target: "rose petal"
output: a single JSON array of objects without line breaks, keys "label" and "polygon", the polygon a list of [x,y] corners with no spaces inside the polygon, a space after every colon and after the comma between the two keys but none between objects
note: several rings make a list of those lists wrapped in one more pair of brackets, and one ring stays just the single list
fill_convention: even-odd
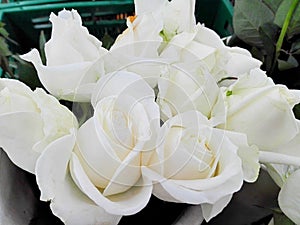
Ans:
[{"label": "rose petal", "polygon": [[259,157],[259,151],[256,145],[248,146],[247,135],[245,135],[247,134],[228,131],[226,131],[226,135],[231,141],[233,143],[238,147],[238,156],[241,157],[244,176],[244,180],[248,182],[255,182],[259,175],[260,168]]},{"label": "rose petal", "polygon": [[154,92],[152,88],[146,83],[142,77],[134,73],[122,71],[117,71],[117,72],[107,75],[103,77],[98,81],[96,86],[95,91],[92,96],[92,106],[96,107],[97,102],[105,97],[113,95],[114,96],[118,96],[124,93],[127,95],[131,96],[138,100],[150,99],[154,99]]},{"label": "rose petal", "polygon": [[214,48],[221,49],[225,47],[225,45],[218,34],[213,30],[206,27],[202,24],[197,24],[197,34],[195,38],[195,41],[199,42],[205,45],[207,45]]},{"label": "rose petal", "polygon": [[73,181],[68,171],[68,164],[75,142],[75,138],[74,133],[63,137],[50,144],[40,157],[37,163],[36,170],[37,181],[42,194],[41,199],[44,200],[51,200],[51,208],[53,213],[57,216],[67,225],[84,225],[97,224],[101,225],[110,224],[117,224],[122,216],[111,215],[105,212],[105,210],[95,204],[85,195],[80,191]]},{"label": "rose petal", "polygon": [[281,209],[295,224],[300,224],[300,216],[299,212],[300,198],[300,191],[299,193],[300,185],[299,181],[300,177],[300,171],[298,168],[298,170],[291,174],[288,178],[285,183],[282,187],[280,192],[279,193],[278,198],[278,202]]},{"label": "rose petal", "polygon": [[152,0],[150,5],[149,2],[142,0],[135,0],[134,3],[135,7],[135,11],[137,15],[141,15],[146,13],[153,12],[157,10],[162,8],[163,6],[167,4],[167,0]]},{"label": "rose petal", "polygon": [[231,56],[225,67],[226,72],[231,76],[235,77],[242,74],[249,72],[251,69],[258,68],[261,66],[262,62],[252,57],[251,54],[246,54],[248,53],[244,51],[246,50],[239,50],[239,48],[231,48],[229,49],[230,53],[230,57]]},{"label": "rose petal", "polygon": [[[55,197],[56,193],[55,194],[56,186],[60,186],[60,182],[64,181],[67,171],[67,166],[71,156],[73,150],[75,145],[75,136],[74,131],[70,134],[62,137],[49,144],[41,155],[37,162],[35,170],[36,170],[36,174],[37,182],[41,191],[41,200],[46,201],[53,199]],[[57,166],[53,166],[51,162],[55,162]],[[60,157],[56,157],[58,152]],[[50,176],[54,179],[49,179]],[[64,146],[63,150],[60,149]]]},{"label": "rose petal", "polygon": [[[100,126],[95,126],[95,121],[92,119],[88,119],[80,128],[78,132],[78,137],[77,139],[79,151],[82,157],[81,163],[84,168],[88,173],[88,175],[95,185],[102,188],[106,187],[110,179],[113,175],[116,169],[120,166],[121,162],[118,156],[115,152],[114,147],[118,148],[114,143],[110,142]],[[89,173],[87,169],[91,170]]]},{"label": "rose petal", "polygon": [[70,168],[72,176],[74,180],[78,187],[98,205],[103,208],[109,213],[119,215],[131,215],[136,213],[146,206],[151,196],[152,189],[152,185],[144,185],[144,181],[141,181],[141,184],[137,183],[137,186],[133,187],[127,191],[123,193],[105,198],[102,194],[91,182],[85,173],[76,155],[74,153],[71,160]]},{"label": "rose petal", "polygon": [[[86,95],[79,93],[80,89],[81,81],[91,69],[95,62],[84,62],[73,64],[67,64],[59,66],[43,66],[39,53],[37,49],[33,49],[28,53],[21,56],[21,58],[32,63],[35,67],[38,73],[39,78],[42,83],[49,92],[58,98],[65,98],[63,99],[74,101],[74,94],[79,95],[78,101],[87,101],[90,97],[93,89]],[[94,80],[95,84],[97,78],[95,74]]]},{"label": "rose petal", "polygon": [[[250,144],[254,144],[258,146],[260,150],[272,150],[285,143],[286,143],[296,136],[299,130],[297,123],[292,110],[291,98],[293,97],[285,86],[278,85],[274,86],[271,85],[255,90],[249,88],[249,93],[239,97],[238,92],[235,97],[235,90],[233,90],[233,95],[228,97],[227,104],[230,105],[228,112],[228,117],[226,125],[226,129],[239,132],[246,133]],[[261,116],[265,114],[266,110],[268,113],[268,117],[264,118],[263,123],[257,123],[254,127],[251,121],[256,121],[260,120]],[[272,142],[268,141],[272,139]]]},{"label": "rose petal", "polygon": [[[159,174],[152,170],[143,168],[142,173],[150,179],[160,183],[154,185],[159,185],[167,191],[169,195],[181,202],[195,204],[208,203],[212,204],[214,203],[224,196],[231,194],[239,190],[243,182],[242,170],[240,169],[241,165],[240,159],[235,155],[229,151],[223,155],[225,156],[220,158],[222,166],[218,176],[212,178],[192,180],[177,180],[167,179]],[[153,193],[159,196],[161,193]]]},{"label": "rose petal", "polygon": [[2,114],[0,117],[0,145],[6,152],[10,158],[16,165],[29,172],[34,174],[34,170],[37,158],[39,157],[40,153],[33,150],[34,145],[43,138],[43,122],[41,119],[39,114],[34,112],[15,112],[17,113]]},{"label": "rose petal", "polygon": [[209,204],[205,203],[201,205],[202,211],[203,216],[206,221],[208,221],[220,213],[229,203],[232,197],[232,195],[227,195],[219,200],[213,204]]}]

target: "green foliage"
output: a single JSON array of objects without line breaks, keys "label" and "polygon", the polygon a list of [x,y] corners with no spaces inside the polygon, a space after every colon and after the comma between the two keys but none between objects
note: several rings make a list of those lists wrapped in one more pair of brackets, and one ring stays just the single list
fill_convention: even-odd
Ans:
[{"label": "green foliage", "polygon": [[[278,8],[276,12],[274,23],[281,27],[282,27],[285,20],[285,18],[293,2],[293,0],[285,0],[283,1],[282,1]],[[300,5],[299,3],[295,10],[292,18],[289,25],[287,34],[289,39],[296,35],[300,33]]]},{"label": "green foliage", "polygon": [[259,30],[262,25],[273,21],[274,17],[272,10],[265,5],[262,1],[256,0],[237,0],[234,10],[233,23],[234,30],[236,35],[247,43],[254,46],[263,47],[263,42],[259,32]]},{"label": "green foliage", "polygon": [[280,209],[274,209],[273,211],[274,225],[297,225],[291,221]]},{"label": "green foliage", "polygon": [[[229,45],[234,46],[238,46],[246,48],[252,53],[252,55],[263,62],[262,69],[266,71],[269,76],[277,83],[282,83],[286,85],[290,88],[295,88],[300,89],[300,5],[299,0],[236,0],[235,3],[233,21],[234,34],[230,40]],[[291,15],[290,19],[287,15]]]}]

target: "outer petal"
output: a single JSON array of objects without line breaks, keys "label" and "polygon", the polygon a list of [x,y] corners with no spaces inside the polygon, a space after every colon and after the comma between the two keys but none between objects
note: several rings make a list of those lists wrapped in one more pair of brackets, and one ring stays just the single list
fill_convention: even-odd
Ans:
[{"label": "outer petal", "polygon": [[194,29],[196,25],[195,14],[195,5],[196,1],[194,0],[172,0],[167,6],[164,11],[164,34],[166,34],[170,38],[174,35],[175,35],[184,31],[190,32]]},{"label": "outer petal", "polygon": [[225,68],[227,74],[233,77],[235,77],[248,72],[252,69],[258,68],[261,66],[262,62],[252,57],[250,53],[247,51],[243,49],[235,47],[236,48],[229,48],[230,56],[229,60],[226,65]]},{"label": "outer petal", "polygon": [[[262,150],[272,150],[285,143],[286,143],[296,136],[299,130],[296,120],[293,113],[292,108],[297,100],[295,96],[284,86],[278,85],[274,86],[270,85],[260,88],[249,88],[249,90],[238,90],[232,89],[233,95],[229,96],[226,100],[229,106],[227,123],[226,125],[226,129],[234,131],[246,133],[247,134],[249,143],[257,145]],[[268,116],[264,118],[262,122],[253,126],[253,121],[260,121],[262,117],[268,111]],[[239,96],[239,92],[247,93]],[[235,90],[238,94],[235,96]]]},{"label": "outer petal", "polygon": [[206,27],[202,24],[197,24],[197,35],[195,39],[197,41],[203,44],[214,48],[221,49],[225,47],[225,46],[222,40],[218,34],[213,30]]},{"label": "outer petal", "polygon": [[[288,155],[299,157],[300,157],[299,147],[300,145],[300,133],[299,131],[298,134],[291,140],[289,142],[279,146],[275,149],[272,149],[272,152],[276,152],[281,153]],[[297,125],[300,132],[300,122],[299,120],[296,120]]]},{"label": "outer petal", "polygon": [[[67,64],[59,66],[43,66],[39,53],[37,49],[33,49],[32,51],[22,56],[23,59],[27,61],[32,62],[36,69],[40,80],[45,87],[50,93],[59,98],[63,98],[69,100],[74,100],[74,93],[75,95],[75,100],[82,101],[86,101],[90,99],[93,88],[90,89],[89,93],[84,93],[87,91],[81,91],[81,82],[87,75],[88,72],[91,72],[91,70],[96,70],[95,62],[82,62],[74,64]],[[95,71],[91,73],[96,75],[88,81],[92,84],[96,82],[97,78],[101,75],[100,71],[98,75]]]},{"label": "outer petal", "polygon": [[96,205],[85,195],[80,191],[73,181],[69,173],[68,165],[75,142],[75,138],[74,133],[63,137],[50,144],[38,160],[36,170],[37,181],[42,194],[41,199],[44,200],[51,200],[51,208],[54,214],[60,218],[66,225],[88,225],[92,224],[99,225],[104,225],[109,224],[113,225],[118,223],[121,217],[106,213],[104,209]]},{"label": "outer petal", "polygon": [[232,197],[232,195],[227,195],[222,198],[215,203],[213,204],[208,204],[206,203],[201,205],[203,216],[206,221],[208,221],[217,215],[223,210],[226,205],[228,205]]},{"label": "outer petal", "polygon": [[87,28],[82,26],[82,22],[80,16],[76,10],[63,10],[58,13],[58,17],[53,13],[51,13],[50,18],[52,25],[52,34],[51,38],[45,45],[45,50],[47,61],[47,66],[70,64],[86,61],[93,61],[101,56],[101,55],[107,51],[101,47],[102,43],[98,39],[93,36],[89,34]]},{"label": "outer petal", "polygon": [[[193,204],[199,204],[206,203],[213,204],[221,198],[230,194],[232,194],[240,189],[243,182],[242,177],[243,177],[241,169],[239,168],[241,163],[237,156],[232,153],[226,152],[225,160],[228,165],[225,164],[224,167],[218,176],[206,179],[192,180],[169,180],[163,177],[157,173],[149,169],[143,169],[143,174],[156,182],[160,182],[154,185],[159,185],[169,193],[169,195],[181,202]],[[154,192],[155,195],[160,196],[164,196],[159,193]],[[159,188],[154,190],[160,190]],[[162,199],[165,200],[169,199]]]},{"label": "outer petal", "polygon": [[278,197],[278,202],[281,209],[295,224],[300,224],[300,216],[299,212],[300,208],[300,191],[299,193],[300,187],[300,181],[299,183],[300,177],[300,171],[298,168],[298,170],[291,174],[288,178],[286,182],[281,189],[281,190]]},{"label": "outer petal", "polygon": [[150,13],[162,8],[163,7],[166,5],[168,1],[166,0],[152,0],[151,2],[142,0],[134,0],[135,10],[135,11],[137,15],[141,15],[146,13]]},{"label": "outer petal", "polygon": [[248,182],[255,182],[259,175],[260,168],[259,159],[259,151],[257,147],[255,145],[249,146],[248,143],[246,134],[234,132],[226,131],[226,136],[229,137],[233,144],[234,143],[238,148],[238,155],[241,159],[242,161],[242,165],[244,176],[244,180]]},{"label": "outer petal", "polygon": [[10,158],[16,165],[29,172],[34,173],[34,170],[37,158],[39,157],[40,153],[33,150],[35,143],[41,140],[44,136],[43,131],[43,123],[41,119],[39,114],[34,112],[16,112],[18,113],[5,114],[0,116],[0,145],[7,153]]},{"label": "outer petal", "polygon": [[142,77],[134,73],[122,71],[118,71],[107,75],[100,79],[97,83],[97,85],[92,97],[92,104],[95,108],[98,101],[103,98],[111,95],[115,96],[122,95],[122,93],[133,97],[138,100],[143,101],[149,99],[154,99],[154,92],[152,88],[146,83]]},{"label": "outer petal", "polygon": [[79,188],[98,205],[101,207],[105,208],[106,211],[112,214],[123,215],[130,215],[136,213],[146,206],[151,196],[152,188],[148,181],[144,182],[142,179],[140,183],[136,183],[136,186],[123,193],[115,195],[108,197],[104,197],[100,191],[93,185],[85,173],[76,155],[73,154],[70,168],[73,179]]}]

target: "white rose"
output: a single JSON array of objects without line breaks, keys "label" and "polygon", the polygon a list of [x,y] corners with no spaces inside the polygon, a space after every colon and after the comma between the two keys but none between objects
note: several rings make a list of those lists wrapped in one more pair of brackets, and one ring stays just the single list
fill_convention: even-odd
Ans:
[{"label": "white rose", "polygon": [[273,151],[280,146],[289,142],[298,134],[299,130],[297,121],[293,113],[292,109],[294,105],[300,102],[300,92],[296,90],[289,90],[285,85],[275,85],[270,78],[267,77],[264,72],[259,69],[254,69],[240,78],[229,87],[224,89],[224,96],[228,111],[226,125],[225,129],[244,133],[247,135],[249,143],[257,145],[260,150],[264,150]]},{"label": "white rose", "polygon": [[148,177],[155,182],[153,193],[159,198],[166,201],[194,204],[201,204],[203,215],[207,221],[222,211],[225,206],[229,203],[233,193],[237,191],[241,188],[243,181],[243,173],[241,160],[237,154],[238,148],[226,137],[226,133],[222,130],[216,129],[210,126],[208,120],[203,115],[196,111],[191,111],[181,114],[179,114],[165,122],[159,134],[158,140],[157,153],[149,160],[147,168],[143,168],[143,173]]},{"label": "white rose", "polygon": [[82,22],[80,16],[76,10],[69,11],[63,10],[59,12],[57,16],[52,13],[50,16],[50,20],[53,26],[51,39],[45,44],[46,65],[43,65],[37,49],[34,49],[30,52],[22,56],[23,59],[33,63],[38,73],[39,78],[47,90],[52,94],[59,98],[74,101],[89,101],[94,86],[99,77],[104,74],[103,61],[102,63],[101,57],[108,51],[101,47],[102,43],[93,36],[89,34],[87,29],[82,26]]},{"label": "white rose", "polygon": [[79,129],[77,142],[78,146],[71,160],[71,172],[73,179],[83,192],[98,205],[102,207],[108,212],[112,214],[123,215],[128,215],[133,214],[141,210],[148,202],[151,195],[152,187],[143,177],[141,173],[141,167],[147,159],[149,151],[153,151],[156,140],[156,134],[159,127],[159,110],[157,105],[154,100],[154,93],[151,87],[139,76],[135,74],[127,72],[117,72],[117,73],[105,76],[98,83],[92,98],[92,103],[94,107],[94,116],[84,123]]},{"label": "white rose", "polygon": [[166,0],[157,0],[151,1],[135,0],[135,16],[131,16],[127,18],[127,24],[128,28],[120,35],[118,37],[110,50],[108,55],[105,56],[105,67],[106,71],[111,72],[118,70],[124,70],[136,73],[144,77],[151,87],[155,87],[157,84],[157,80],[160,74],[164,64],[168,64],[169,60],[165,58],[163,59],[159,56],[160,50],[164,46],[163,41],[168,41],[176,34],[185,31],[191,30],[196,25],[194,15],[195,1],[175,0],[170,2]]},{"label": "white rose", "polygon": [[55,215],[59,218],[67,225],[108,225],[106,224],[117,225],[122,216],[119,215],[112,215],[106,212],[103,208],[99,206],[83,193],[75,183],[71,175],[70,170],[71,164],[70,159],[77,156],[72,156],[76,142],[76,131],[60,138],[49,144],[38,159],[36,165],[36,175],[37,183],[41,192],[41,195],[40,199],[44,201],[50,201],[50,206],[53,213]]},{"label": "white rose", "polygon": [[0,133],[0,145],[7,153],[10,158],[16,165],[34,174],[34,170],[36,162],[41,153],[49,143],[71,132],[69,131],[77,127],[77,121],[72,112],[62,105],[52,96],[47,94],[41,89],[37,89],[33,92],[24,84],[16,80],[8,79],[0,79],[0,99],[1,103],[0,114],[0,124],[1,128]]},{"label": "white rose", "polygon": [[[260,68],[261,62],[252,57],[248,51],[237,47],[227,47],[223,42],[217,33],[201,24],[197,24],[193,30],[189,32],[183,32],[176,35],[173,38],[163,49],[160,56],[164,59],[168,59],[173,64],[183,64],[185,68],[187,68],[190,73],[194,73],[200,70],[204,70],[211,74],[215,78],[216,82],[222,81],[224,78],[233,77],[238,77],[243,74],[254,68]],[[222,82],[219,86],[223,86]]]},{"label": "white rose", "polygon": [[94,115],[79,128],[78,133],[74,133],[65,136],[50,144],[42,154],[37,162],[36,171],[37,180],[41,193],[41,199],[45,201],[51,201],[51,210],[68,225],[86,225],[95,224],[99,225],[110,224],[117,224],[122,215],[134,214],[143,208],[148,202],[152,192],[152,184],[141,173],[141,168],[148,160],[155,146],[157,130],[159,129],[159,109],[154,100],[154,93],[150,86],[138,75],[127,72],[117,72],[117,73],[104,76],[98,82],[92,97],[92,104],[94,108]]},{"label": "white rose", "polygon": [[197,110],[210,119],[213,125],[221,124],[225,122],[225,107],[222,94],[213,77],[210,75],[200,71],[197,73],[190,73],[183,68],[170,65],[162,74],[158,81],[158,92],[157,101],[160,106],[163,120],[165,120],[174,116],[179,113],[191,110]]},{"label": "white rose", "polygon": [[194,29],[196,22],[194,14],[195,8],[195,0],[188,1],[182,0],[174,0],[170,1],[166,0],[154,0],[150,2],[142,0],[135,0],[135,16],[128,17],[127,22],[128,27],[117,39],[115,45],[119,46],[121,44],[128,44],[129,42],[140,41],[156,41],[160,40],[161,42],[163,36],[165,41],[171,40],[173,36],[184,31],[190,31]]}]

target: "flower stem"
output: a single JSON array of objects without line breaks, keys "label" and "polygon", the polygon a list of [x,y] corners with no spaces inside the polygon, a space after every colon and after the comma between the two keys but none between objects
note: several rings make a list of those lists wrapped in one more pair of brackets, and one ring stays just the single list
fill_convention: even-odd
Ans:
[{"label": "flower stem", "polygon": [[260,163],[266,163],[279,164],[290,165],[298,167],[300,167],[300,157],[292,156],[279,153],[270,152],[264,151],[260,151],[259,154],[259,159]]},{"label": "flower stem", "polygon": [[299,2],[299,0],[293,0],[292,4],[291,5],[284,21],[284,23],[280,33],[280,35],[277,41],[276,46],[276,59],[275,57],[276,61],[280,53],[283,42],[285,36],[289,25],[292,18],[294,12]]}]

